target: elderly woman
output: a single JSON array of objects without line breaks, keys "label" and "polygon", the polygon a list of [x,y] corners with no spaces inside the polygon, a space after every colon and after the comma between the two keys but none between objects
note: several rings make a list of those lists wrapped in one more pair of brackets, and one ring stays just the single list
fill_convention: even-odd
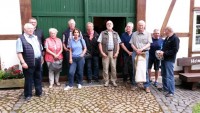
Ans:
[{"label": "elderly woman", "polygon": [[55,84],[59,86],[60,86],[59,79],[60,74],[61,70],[62,69],[57,70],[53,70],[51,67],[50,69],[51,63],[55,62],[60,63],[62,64],[63,56],[62,54],[63,48],[61,40],[58,38],[57,37],[57,31],[58,33],[57,29],[53,28],[50,28],[49,31],[50,37],[45,40],[45,45],[46,51],[45,56],[45,60],[47,63],[49,70],[49,84],[50,82],[49,88],[52,88],[54,83],[54,78],[55,80]]},{"label": "elderly woman", "polygon": [[77,77],[78,85],[77,85],[80,90],[82,88],[83,72],[85,60],[84,57],[84,53],[85,55],[87,48],[86,50],[86,45],[84,40],[80,35],[80,30],[79,30],[75,28],[72,33],[73,35],[72,39],[69,40],[69,46],[68,44],[69,52],[69,61],[70,65],[69,74],[68,78],[69,82],[68,86],[65,87],[64,90],[68,90],[72,88],[73,88],[74,79],[74,75],[76,71],[77,73]]}]

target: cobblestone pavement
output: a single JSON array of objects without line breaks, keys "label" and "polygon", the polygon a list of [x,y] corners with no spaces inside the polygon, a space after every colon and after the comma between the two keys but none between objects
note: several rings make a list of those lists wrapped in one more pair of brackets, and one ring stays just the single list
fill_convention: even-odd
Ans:
[{"label": "cobblestone pavement", "polygon": [[165,113],[192,113],[192,107],[198,102],[200,102],[200,91],[198,88],[196,91],[188,90],[190,89],[185,89],[179,86],[176,86],[175,94],[173,98],[171,97],[165,97],[165,95],[166,93],[162,91],[157,90],[155,87],[152,87],[152,93],[155,97],[157,101],[161,107],[164,112]]},{"label": "cobblestone pavement", "polygon": [[122,83],[118,83],[119,86],[115,88],[111,85],[108,87],[104,87],[101,85],[84,86],[82,89],[79,89],[75,86],[72,90],[64,91],[64,83],[59,87],[53,87],[51,90],[46,83],[43,89],[44,94],[41,98],[33,96],[30,102],[24,101],[23,95],[23,89],[0,90],[0,113],[19,113],[23,112],[34,113],[47,113],[51,112],[58,113],[135,113],[172,113],[192,113],[191,107],[200,99],[200,90],[194,91],[188,90],[177,87],[175,96],[173,98],[165,97],[163,92],[158,91],[153,85],[151,88],[152,93],[147,93],[142,90],[130,91],[130,87],[125,87]]}]

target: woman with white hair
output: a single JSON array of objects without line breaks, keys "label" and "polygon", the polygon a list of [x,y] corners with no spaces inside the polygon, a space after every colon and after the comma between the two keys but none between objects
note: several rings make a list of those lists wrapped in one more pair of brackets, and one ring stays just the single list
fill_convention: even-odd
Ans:
[{"label": "woman with white hair", "polygon": [[54,83],[54,78],[55,80],[55,84],[58,86],[60,86],[59,79],[60,73],[62,68],[56,70],[52,69],[52,63],[54,62],[62,64],[63,59],[63,55],[62,54],[63,48],[62,44],[61,39],[57,38],[57,31],[58,33],[57,29],[53,28],[50,28],[49,31],[50,37],[45,40],[45,47],[46,51],[45,56],[45,60],[47,63],[49,70],[49,84],[50,82],[49,88],[52,88]]}]

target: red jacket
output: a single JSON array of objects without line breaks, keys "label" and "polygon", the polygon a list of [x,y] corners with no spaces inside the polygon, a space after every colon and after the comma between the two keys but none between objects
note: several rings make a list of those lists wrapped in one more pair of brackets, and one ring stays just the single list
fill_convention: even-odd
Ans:
[{"label": "red jacket", "polygon": [[[58,38],[52,38],[50,37],[46,39],[45,42],[45,47],[46,47],[51,51],[57,54],[59,53],[59,52],[62,48],[62,43],[60,39]],[[45,52],[45,61],[48,62],[53,62],[54,60],[54,59],[53,55],[49,54],[51,53]],[[58,58],[59,60],[63,59],[63,57],[62,53],[61,53]]]}]

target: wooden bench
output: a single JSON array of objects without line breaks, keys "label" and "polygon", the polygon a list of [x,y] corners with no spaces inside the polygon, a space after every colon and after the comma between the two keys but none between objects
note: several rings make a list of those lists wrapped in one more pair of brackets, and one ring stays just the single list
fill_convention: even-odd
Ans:
[{"label": "wooden bench", "polygon": [[183,73],[179,73],[179,77],[181,81],[182,79],[182,84],[186,84],[187,86],[190,85],[192,90],[195,90],[197,87],[198,83],[200,80],[200,73],[194,73],[190,72],[190,69],[192,65],[195,65],[200,64],[200,56],[195,56],[197,57],[193,57],[179,58],[177,60],[177,65],[179,66],[183,66]]}]

